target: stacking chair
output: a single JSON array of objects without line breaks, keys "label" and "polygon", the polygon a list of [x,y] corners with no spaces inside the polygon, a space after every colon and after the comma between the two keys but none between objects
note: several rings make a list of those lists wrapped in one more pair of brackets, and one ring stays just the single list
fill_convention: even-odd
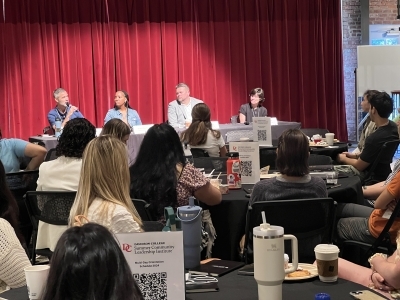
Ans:
[{"label": "stacking chair", "polygon": [[[390,238],[389,231],[394,222],[396,218],[400,217],[400,200],[391,215],[382,231],[378,237],[373,244],[370,244],[353,240],[345,240],[341,246],[341,255],[342,257],[355,263],[369,267],[368,258],[372,255],[378,252],[383,253],[390,255],[396,250],[396,245],[392,245]],[[358,251],[354,251],[357,249]]]},{"label": "stacking chair", "polygon": [[142,220],[143,221],[156,221],[156,219],[151,211],[152,209],[150,204],[144,200],[140,199],[135,199],[133,198],[131,199],[138,213]]},{"label": "stacking chair", "polygon": [[309,166],[322,165],[332,165],[332,159],[330,156],[314,154],[310,154],[309,156],[308,163],[309,161]]},{"label": "stacking chair", "polygon": [[45,157],[44,161],[48,161],[55,160],[58,156],[56,154],[56,148],[53,148],[49,150],[48,151]]},{"label": "stacking chair", "polygon": [[311,138],[313,135],[318,134],[322,136],[323,137],[325,137],[325,134],[328,133],[329,133],[329,131],[328,129],[318,128],[301,128],[300,130],[307,136]]},{"label": "stacking chair", "polygon": [[230,118],[230,122],[233,124],[237,124],[238,122],[238,115],[234,115]]},{"label": "stacking chair", "polygon": [[27,191],[35,191],[37,186],[37,181],[39,174],[37,169],[33,171],[24,171],[6,174],[6,181],[8,186],[17,202],[19,210],[19,227],[21,232],[24,237],[27,246],[28,248],[31,239],[32,233],[32,224],[23,198]]},{"label": "stacking chair", "polygon": [[251,140],[253,140],[253,130],[238,130],[234,131],[228,131],[226,134],[226,141],[227,143],[236,141],[240,141],[240,138],[248,138]]},{"label": "stacking chair", "polygon": [[209,155],[207,151],[202,149],[196,148],[190,148],[190,150],[192,154],[193,158],[205,157],[209,157]]},{"label": "stacking chair", "polygon": [[226,167],[227,157],[198,157],[193,159],[194,161],[194,166],[197,168],[204,168],[205,173],[210,173],[213,169],[214,171],[215,169],[214,174],[218,174],[219,172],[226,173],[227,168]]},{"label": "stacking chair", "polygon": [[379,153],[377,157],[368,171],[362,180],[362,184],[365,185],[370,185],[378,182],[381,180],[376,179],[375,175],[376,169],[380,167],[379,166],[380,164],[385,163],[390,164],[400,142],[400,140],[395,140],[391,141],[385,142],[381,148]]},{"label": "stacking chair", "polygon": [[38,230],[38,225],[39,221],[53,225],[62,225],[67,226],[70,212],[72,206],[76,195],[76,191],[28,191],[25,196],[24,200],[33,226],[32,243],[33,248],[32,250],[31,261],[33,265],[36,263],[36,253],[46,256],[51,257],[52,253],[49,249],[40,249],[36,250],[36,246]]},{"label": "stacking chair", "polygon": [[[283,227],[285,234],[293,234],[298,240],[298,246],[299,262],[306,263],[312,263],[315,259],[314,248],[317,244],[324,243],[332,243],[332,237],[336,203],[332,198],[316,198],[312,199],[278,200],[256,202],[248,206],[246,218],[245,237],[243,257],[246,264],[251,263],[253,259],[252,244],[253,228],[259,226],[262,222],[262,217],[261,212],[265,211],[266,219],[269,224]],[[290,243],[285,243],[285,253],[291,255]]]}]

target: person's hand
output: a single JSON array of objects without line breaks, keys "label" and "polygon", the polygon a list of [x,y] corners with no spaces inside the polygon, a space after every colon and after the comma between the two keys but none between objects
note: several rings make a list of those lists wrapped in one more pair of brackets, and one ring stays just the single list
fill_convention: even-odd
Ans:
[{"label": "person's hand", "polygon": [[399,200],[393,199],[395,200],[393,200],[387,205],[387,209],[392,210],[390,211],[394,211],[394,210]]},{"label": "person's hand", "polygon": [[347,158],[357,159],[358,158],[357,154],[352,153],[348,152],[343,152],[343,154],[345,154]]},{"label": "person's hand", "polygon": [[340,163],[342,162],[345,157],[346,159],[346,154],[345,153],[341,153],[337,155],[336,161]]},{"label": "person's hand", "polygon": [[78,110],[79,109],[75,106],[70,106],[69,113],[68,111],[67,117],[70,117],[74,112]]},{"label": "person's hand", "polygon": [[384,291],[389,291],[394,290],[394,288],[387,284],[384,279],[379,273],[376,272],[371,275],[372,284],[373,283],[375,288]]}]

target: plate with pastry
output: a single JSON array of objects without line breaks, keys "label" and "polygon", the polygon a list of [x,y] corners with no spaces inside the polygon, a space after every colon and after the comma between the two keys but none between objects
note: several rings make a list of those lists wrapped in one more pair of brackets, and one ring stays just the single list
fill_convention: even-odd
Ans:
[{"label": "plate with pastry", "polygon": [[[285,275],[285,281],[292,281],[303,280],[313,278],[318,276],[318,272],[317,267],[316,265],[303,263],[299,263],[298,265],[298,269],[294,272]],[[291,264],[289,264],[290,268]]]},{"label": "plate with pastry", "polygon": [[309,142],[309,146],[312,147],[317,147],[324,148],[329,146],[327,142],[321,141],[316,143],[312,142]]}]

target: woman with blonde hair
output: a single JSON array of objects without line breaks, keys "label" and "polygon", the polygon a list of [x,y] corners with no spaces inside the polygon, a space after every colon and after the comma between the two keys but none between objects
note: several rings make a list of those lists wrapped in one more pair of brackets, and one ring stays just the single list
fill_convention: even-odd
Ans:
[{"label": "woman with blonde hair", "polygon": [[104,135],[92,140],[87,146],[84,152],[80,179],[76,197],[70,212],[69,226],[73,226],[79,216],[83,216],[91,222],[99,223],[115,233],[128,232],[140,232],[142,223],[140,218],[130,198],[129,191],[130,179],[126,146],[122,141],[108,135]]},{"label": "woman with blonde hair", "polygon": [[110,135],[120,140],[126,144],[129,138],[131,131],[130,127],[120,119],[114,118],[107,122],[104,126],[102,130],[100,135]]}]

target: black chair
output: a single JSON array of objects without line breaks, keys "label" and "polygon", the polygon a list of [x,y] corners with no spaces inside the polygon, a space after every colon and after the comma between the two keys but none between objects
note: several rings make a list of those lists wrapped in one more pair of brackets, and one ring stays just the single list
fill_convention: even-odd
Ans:
[{"label": "black chair", "polygon": [[377,169],[381,164],[388,165],[392,162],[393,157],[397,149],[400,142],[400,140],[394,140],[392,141],[388,141],[384,143],[379,152],[378,155],[372,164],[368,171],[367,171],[362,179],[362,184],[365,185],[370,185],[378,182],[382,180],[378,179],[377,179],[375,174]]},{"label": "black chair", "polygon": [[49,150],[48,151],[45,157],[44,161],[48,161],[55,160],[58,156],[56,154],[56,148],[53,148]]},{"label": "black chair", "polygon": [[351,261],[357,264],[369,267],[368,258],[375,253],[379,252],[384,253],[390,255],[396,250],[396,245],[392,243],[390,238],[389,231],[393,224],[396,218],[400,218],[400,201],[399,201],[383,229],[380,234],[376,239],[373,244],[352,240],[345,240],[341,246],[342,250],[341,256],[346,259]]},{"label": "black chair", "polygon": [[37,181],[39,174],[37,169],[32,171],[24,171],[6,174],[6,182],[12,193],[17,202],[19,210],[19,227],[21,232],[25,239],[26,247],[28,247],[31,239],[33,227],[24,201],[24,195],[29,191],[35,191],[37,187]]},{"label": "black chair", "polygon": [[318,128],[301,128],[300,130],[307,136],[311,138],[313,135],[318,134],[322,136],[323,137],[325,137],[325,134],[328,133],[329,133],[329,131],[328,129]]},{"label": "black chair", "polygon": [[322,165],[332,165],[332,159],[330,156],[314,154],[310,154],[308,160],[309,166]]},{"label": "black chair", "polygon": [[192,152],[192,157],[194,158],[205,157],[209,157],[209,155],[207,151],[202,149],[196,148],[190,148],[191,154]]},{"label": "black chair", "polygon": [[226,167],[227,157],[200,157],[192,159],[194,160],[194,166],[197,168],[204,168],[205,173],[209,173],[214,169],[215,169],[214,173],[218,175],[219,172],[226,173],[227,168]]},{"label": "black chair", "polygon": [[[283,227],[285,234],[293,234],[298,240],[298,247],[299,261],[311,263],[315,260],[314,248],[317,244],[324,243],[332,243],[333,226],[335,214],[336,204],[332,198],[316,198],[313,199],[277,200],[269,201],[260,201],[249,205],[246,217],[245,237],[243,257],[246,264],[251,263],[253,259],[252,244],[253,228],[262,224],[262,217],[261,212],[265,211],[266,219],[269,224]],[[291,255],[291,250],[290,243],[285,243],[285,253]]]},{"label": "black chair", "polygon": [[156,219],[152,211],[151,205],[147,202],[145,200],[139,199],[135,199],[133,198],[131,199],[138,213],[142,220],[143,221],[156,221]]},{"label": "black chair", "polygon": [[278,147],[260,147],[259,151],[260,159],[260,169],[264,167],[269,165],[271,170],[275,170],[276,168],[276,156],[277,158],[276,149]]},{"label": "black chair", "polygon": [[76,191],[28,191],[25,196],[24,200],[28,211],[33,228],[32,243],[32,250],[31,261],[33,265],[36,263],[36,253],[50,258],[53,252],[48,249],[36,249],[36,245],[38,232],[38,227],[39,221],[53,225],[62,225],[67,226],[70,212],[72,206],[76,195]]},{"label": "black chair", "polygon": [[164,229],[164,224],[158,221],[142,221],[143,225],[143,230],[146,232],[162,231],[163,227]]}]

